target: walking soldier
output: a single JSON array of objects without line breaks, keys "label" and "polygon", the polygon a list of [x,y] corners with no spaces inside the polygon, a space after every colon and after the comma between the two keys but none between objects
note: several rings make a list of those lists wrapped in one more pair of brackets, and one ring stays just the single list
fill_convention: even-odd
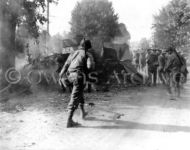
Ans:
[{"label": "walking soldier", "polygon": [[158,56],[158,65],[159,63],[158,71],[158,75],[160,79],[160,80],[164,85],[165,83],[166,77],[165,76],[164,69],[166,61],[166,55],[165,57],[166,52],[165,51],[161,51],[163,52]]},{"label": "walking soldier", "polygon": [[152,77],[153,75],[153,84],[156,85],[157,78],[157,74],[158,62],[158,54],[157,54],[155,49],[153,50],[151,51],[153,51],[149,56],[147,60],[148,70],[148,74],[149,80],[151,80],[152,82]]},{"label": "walking soldier", "polygon": [[165,73],[166,71],[169,76],[168,79],[168,91],[171,97],[170,99],[176,99],[173,96],[172,88],[173,90],[174,88],[175,95],[180,96],[180,85],[181,69],[182,65],[181,60],[175,49],[176,48],[170,47],[167,50],[168,54],[169,54],[167,58],[167,62],[165,68]]},{"label": "walking soldier", "polygon": [[60,74],[60,78],[65,77],[66,77],[66,73],[68,76],[68,80],[72,85],[73,86],[71,96],[70,101],[68,105],[68,114],[67,127],[74,127],[80,125],[79,123],[74,122],[72,118],[76,109],[77,109],[79,105],[82,113],[82,118],[84,119],[87,114],[85,111],[84,106],[84,101],[83,92],[86,78],[86,74],[87,70],[92,68],[94,67],[94,63],[93,58],[87,51],[92,47],[91,44],[90,40],[84,40],[86,39],[82,40],[80,44],[80,48],[72,53],[68,58],[65,64],[62,69]]}]

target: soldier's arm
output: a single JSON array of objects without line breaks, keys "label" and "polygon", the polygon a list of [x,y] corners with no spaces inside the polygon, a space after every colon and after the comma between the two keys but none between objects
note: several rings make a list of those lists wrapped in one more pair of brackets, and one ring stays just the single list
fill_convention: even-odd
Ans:
[{"label": "soldier's arm", "polygon": [[186,61],[185,57],[181,56],[181,59],[184,65],[186,66]]},{"label": "soldier's arm", "polygon": [[172,56],[170,56],[167,61],[165,68],[165,72],[166,71],[172,66],[174,60]]},{"label": "soldier's arm", "polygon": [[92,54],[88,53],[87,54],[87,68],[91,70],[93,70],[95,67],[95,62],[93,57]]},{"label": "soldier's arm", "polygon": [[65,74],[66,74],[67,71],[71,63],[72,59],[72,54],[70,54],[65,63],[59,75],[61,77]]}]

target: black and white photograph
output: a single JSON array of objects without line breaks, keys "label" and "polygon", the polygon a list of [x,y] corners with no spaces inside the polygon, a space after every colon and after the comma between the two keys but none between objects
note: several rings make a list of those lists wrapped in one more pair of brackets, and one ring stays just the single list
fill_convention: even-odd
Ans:
[{"label": "black and white photograph", "polygon": [[190,79],[189,75],[190,63],[190,0],[0,0],[0,150],[190,150]]}]

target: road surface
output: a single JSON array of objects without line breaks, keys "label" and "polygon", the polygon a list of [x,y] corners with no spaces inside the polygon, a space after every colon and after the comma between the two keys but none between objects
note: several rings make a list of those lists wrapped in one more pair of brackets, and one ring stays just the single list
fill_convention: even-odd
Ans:
[{"label": "road surface", "polygon": [[[151,87],[143,87],[124,89],[119,91],[113,90],[107,93],[99,93],[87,94],[86,98],[89,102],[93,102],[97,105],[93,108],[86,106],[86,108],[89,112],[89,115],[85,121],[80,119],[80,112],[77,110],[74,120],[80,122],[83,126],[78,128],[70,129],[65,128],[66,122],[66,114],[65,110],[68,99],[68,95],[59,95],[49,92],[40,92],[34,95],[17,97],[12,99],[8,104],[1,106],[0,119],[0,150],[171,150],[190,150],[190,83],[189,79],[182,92],[182,97],[176,101],[169,100],[166,90],[163,86]],[[117,113],[121,114],[120,117]]]}]

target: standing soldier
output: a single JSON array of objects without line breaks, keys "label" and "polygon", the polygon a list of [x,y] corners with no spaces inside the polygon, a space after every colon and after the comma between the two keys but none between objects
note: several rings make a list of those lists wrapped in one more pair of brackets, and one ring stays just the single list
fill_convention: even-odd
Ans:
[{"label": "standing soldier", "polygon": [[150,85],[151,83],[151,74],[148,70],[148,61],[152,51],[151,49],[147,49],[146,56],[145,55],[146,62],[146,66],[145,73],[148,77],[148,83],[146,84]]},{"label": "standing soldier", "polygon": [[140,53],[140,59],[139,57],[140,61],[140,70],[144,73],[145,73],[146,61],[146,53],[144,51]]},{"label": "standing soldier", "polygon": [[158,55],[156,51],[156,49],[153,49],[151,54],[149,56],[147,60],[148,69],[148,73],[149,79],[150,80],[152,81],[152,77],[153,77],[153,85],[156,85],[157,78],[157,74],[158,62]]},{"label": "standing soldier", "polygon": [[140,59],[139,61],[140,57],[140,53],[138,52],[136,52],[134,58],[135,64],[137,71],[140,71]]},{"label": "standing soldier", "polygon": [[182,84],[186,82],[187,80],[188,71],[187,68],[187,64],[186,59],[184,53],[180,52],[178,52],[180,58],[182,63],[181,74],[182,76],[183,74],[183,78],[182,82],[181,80]]},{"label": "standing soldier", "polygon": [[158,71],[158,75],[161,82],[165,85],[165,81],[166,79],[164,71],[164,69],[166,61],[166,55],[165,57],[166,52],[164,51],[162,51],[160,55],[158,57],[158,65],[159,63]]},{"label": "standing soldier", "polygon": [[174,96],[173,98],[173,94],[172,89],[174,88],[175,95],[177,94],[178,98],[180,95],[180,81],[181,71],[182,63],[180,58],[175,49],[176,48],[170,47],[167,49],[168,55],[169,53],[167,60],[167,62],[165,68],[165,73],[166,71],[169,75],[168,82],[168,91],[171,97],[169,98],[172,100],[176,99],[175,98]]},{"label": "standing soldier", "polygon": [[70,83],[71,83],[73,87],[69,104],[68,105],[68,118],[66,127],[68,128],[73,127],[80,125],[79,123],[73,121],[72,118],[76,109],[77,109],[79,105],[82,113],[82,118],[84,119],[87,114],[84,109],[84,98],[83,93],[85,82],[86,77],[86,73],[88,69],[94,68],[94,64],[93,57],[86,51],[92,47],[91,44],[90,40],[84,40],[86,39],[82,40],[80,44],[80,48],[72,53],[68,58],[66,62],[61,71],[60,76],[61,78],[66,76],[67,73],[68,75],[68,79]]}]

